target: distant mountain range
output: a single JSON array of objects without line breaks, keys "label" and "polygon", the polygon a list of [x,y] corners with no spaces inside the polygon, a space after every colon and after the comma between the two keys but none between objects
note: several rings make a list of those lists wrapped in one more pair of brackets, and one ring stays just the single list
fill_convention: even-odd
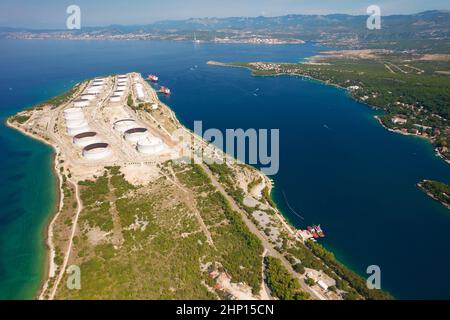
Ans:
[{"label": "distant mountain range", "polygon": [[438,48],[445,51],[449,44],[450,34],[450,10],[433,10],[410,15],[397,15],[383,16],[381,30],[370,30],[366,28],[367,15],[332,14],[328,15],[290,15],[275,17],[242,17],[220,18],[195,18],[184,20],[161,21],[146,25],[134,25],[130,26],[114,25],[103,27],[87,27],[77,31],[59,30],[34,30],[7,28],[0,28],[0,37],[17,38],[112,39],[171,40],[194,40],[194,35],[198,41],[245,42],[255,39],[275,39],[288,42],[295,40],[315,41],[336,46],[350,47],[385,46],[395,45],[399,47],[418,44],[424,48]]}]

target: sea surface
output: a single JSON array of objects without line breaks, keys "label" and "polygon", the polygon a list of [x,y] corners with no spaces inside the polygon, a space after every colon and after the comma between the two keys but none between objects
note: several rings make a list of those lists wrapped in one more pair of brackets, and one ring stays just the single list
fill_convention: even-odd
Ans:
[{"label": "sea surface", "polygon": [[[275,183],[274,196],[281,210],[293,225],[300,228],[312,223],[320,223],[327,234],[322,243],[344,263],[363,276],[369,264],[381,267],[381,286],[400,299],[450,298],[450,212],[416,188],[416,183],[424,179],[435,179],[450,183],[450,167],[434,155],[431,145],[418,138],[401,136],[384,130],[373,118],[376,112],[350,98],[345,91],[306,79],[283,76],[277,77],[252,77],[248,70],[205,65],[208,60],[231,61],[274,61],[297,62],[324,49],[313,44],[281,46],[202,44],[175,42],[105,41],[42,41],[0,40],[0,116],[2,120],[9,115],[65,91],[78,82],[90,77],[134,71],[159,74],[161,84],[172,88],[173,96],[161,99],[172,107],[183,124],[192,129],[195,120],[202,120],[204,128],[280,129],[280,172],[272,177]],[[0,129],[0,177],[2,182],[0,186],[0,299],[32,299],[42,280],[45,259],[44,229],[55,207],[55,182],[51,167],[52,149],[2,125]]]}]

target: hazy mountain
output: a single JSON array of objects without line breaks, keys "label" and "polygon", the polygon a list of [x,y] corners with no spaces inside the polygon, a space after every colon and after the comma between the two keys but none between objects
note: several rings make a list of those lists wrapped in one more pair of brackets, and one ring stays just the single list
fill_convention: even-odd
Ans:
[{"label": "hazy mountain", "polygon": [[409,41],[420,41],[426,43],[426,47],[447,45],[450,38],[450,11],[433,10],[410,15],[399,15],[383,16],[381,30],[370,30],[366,28],[367,14],[358,16],[343,14],[315,15],[290,15],[275,17],[241,17],[219,18],[194,18],[183,20],[177,20],[161,21],[146,25],[133,25],[129,26],[115,25],[104,27],[87,27],[78,31],[56,30],[31,30],[4,28],[0,28],[0,35],[14,38],[14,33],[28,33],[28,37],[33,34],[40,34],[45,33],[46,38],[63,34],[65,39],[76,36],[103,37],[128,37],[132,39],[191,40],[195,32],[198,39],[206,41],[211,41],[222,38],[241,39],[252,37],[264,37],[280,39],[293,39],[312,40],[335,45],[355,47],[363,45],[385,45],[393,42],[397,44]]}]

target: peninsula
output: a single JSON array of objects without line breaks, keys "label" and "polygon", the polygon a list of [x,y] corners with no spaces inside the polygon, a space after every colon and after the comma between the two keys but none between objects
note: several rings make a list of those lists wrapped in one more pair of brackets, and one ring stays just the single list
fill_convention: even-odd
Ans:
[{"label": "peninsula", "polygon": [[418,187],[423,191],[429,196],[439,202],[447,208],[450,209],[450,186],[444,183],[436,181],[429,180],[425,180],[419,183],[418,182]]},{"label": "peninsula", "polygon": [[422,54],[414,52],[388,50],[384,49],[365,49],[356,50],[327,51],[299,63],[254,62],[244,63],[224,63],[209,61],[211,65],[242,67],[250,69],[255,76],[265,76],[286,75],[306,77],[346,89],[352,98],[378,109],[384,110],[384,114],[375,117],[388,130],[406,135],[412,135],[425,138],[432,143],[437,154],[449,163],[450,156],[450,127],[448,123],[450,118],[450,76],[450,55],[434,53]]},{"label": "peninsula", "polygon": [[[192,154],[205,153],[211,158],[230,159],[227,155],[182,126],[171,109],[160,101],[157,92],[137,73],[98,77],[80,83],[66,93],[8,118],[8,125],[33,138],[51,145],[55,151],[54,168],[58,177],[59,201],[54,215],[49,223],[46,242],[48,247],[48,267],[38,299],[320,299],[391,299],[390,295],[380,290],[368,290],[364,279],[347,268],[319,244],[304,237],[302,232],[293,228],[281,215],[270,196],[272,185],[267,177],[254,168],[236,161],[212,164],[199,161],[186,161],[176,133],[183,133],[185,139],[194,141]],[[80,287],[70,287],[71,269],[80,269]]]}]

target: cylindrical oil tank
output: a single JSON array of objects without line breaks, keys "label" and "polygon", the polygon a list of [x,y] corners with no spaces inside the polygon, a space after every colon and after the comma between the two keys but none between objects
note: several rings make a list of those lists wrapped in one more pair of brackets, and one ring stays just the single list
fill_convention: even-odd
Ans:
[{"label": "cylindrical oil tank", "polygon": [[164,149],[164,144],[160,138],[152,137],[146,137],[138,142],[137,145],[137,149],[140,153],[147,154],[155,154],[163,151]]},{"label": "cylindrical oil tank", "polygon": [[128,130],[126,130],[124,136],[125,140],[132,143],[135,143],[148,136],[148,129],[144,128],[133,128]]},{"label": "cylindrical oil tank", "polygon": [[92,131],[87,131],[89,132],[85,132],[75,135],[73,139],[73,143],[78,146],[83,147],[100,142],[100,138],[99,138],[97,133]]},{"label": "cylindrical oil tank", "polygon": [[103,159],[107,157],[111,154],[111,151],[108,144],[106,143],[95,143],[87,146],[83,148],[82,154],[85,159],[94,160],[98,160]]}]

